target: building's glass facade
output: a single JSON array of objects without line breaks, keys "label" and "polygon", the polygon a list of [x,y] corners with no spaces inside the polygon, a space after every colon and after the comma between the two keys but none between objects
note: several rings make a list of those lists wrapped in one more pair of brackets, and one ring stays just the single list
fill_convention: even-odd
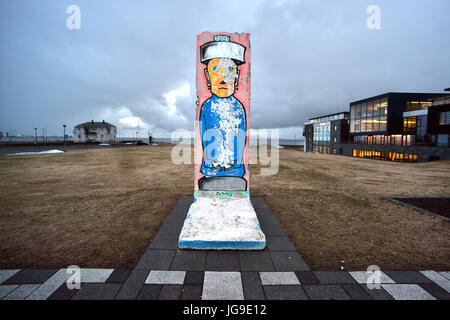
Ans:
[{"label": "building's glass facade", "polygon": [[310,119],[309,123],[313,125],[313,152],[329,153],[329,149],[331,137],[331,121],[336,120],[344,119],[348,119],[348,114],[342,113],[339,114],[321,117],[320,118]]},{"label": "building's glass facade", "polygon": [[387,130],[387,122],[388,102],[388,98],[383,98],[379,99],[375,99],[364,103],[354,104],[350,106],[350,133],[361,133],[384,132]]}]

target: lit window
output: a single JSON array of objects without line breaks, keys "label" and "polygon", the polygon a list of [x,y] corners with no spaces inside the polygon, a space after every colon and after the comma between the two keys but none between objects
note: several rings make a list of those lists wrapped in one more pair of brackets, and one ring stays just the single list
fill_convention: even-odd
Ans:
[{"label": "lit window", "polygon": [[440,125],[450,125],[450,111],[445,111],[447,112],[441,112],[440,115]]}]

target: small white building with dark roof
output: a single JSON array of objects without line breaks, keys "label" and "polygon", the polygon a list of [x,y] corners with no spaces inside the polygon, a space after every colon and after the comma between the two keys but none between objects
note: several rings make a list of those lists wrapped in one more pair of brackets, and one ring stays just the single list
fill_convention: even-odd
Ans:
[{"label": "small white building with dark roof", "polygon": [[86,122],[78,125],[74,128],[73,132],[74,142],[88,142],[111,143],[115,143],[117,131],[116,126],[104,121],[95,123],[93,119],[91,122]]}]

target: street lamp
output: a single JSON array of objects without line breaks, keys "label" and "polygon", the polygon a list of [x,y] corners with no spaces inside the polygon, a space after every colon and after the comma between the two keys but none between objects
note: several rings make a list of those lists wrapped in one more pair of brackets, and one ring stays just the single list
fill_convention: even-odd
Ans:
[{"label": "street lamp", "polygon": [[64,145],[66,145],[66,136],[65,132],[66,124],[63,124],[64,132]]}]

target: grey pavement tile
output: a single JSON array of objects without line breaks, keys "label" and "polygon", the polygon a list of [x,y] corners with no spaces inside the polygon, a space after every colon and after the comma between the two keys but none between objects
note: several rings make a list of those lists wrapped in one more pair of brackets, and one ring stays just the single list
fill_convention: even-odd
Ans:
[{"label": "grey pavement tile", "polygon": [[156,270],[152,270],[145,281],[145,284],[177,284],[181,285],[184,283],[184,279],[186,274],[186,271],[172,271]]},{"label": "grey pavement tile", "polygon": [[351,300],[350,296],[346,292],[340,285],[326,285],[323,284],[319,285],[302,285],[307,294],[310,299],[315,300]]},{"label": "grey pavement tile", "polygon": [[243,290],[240,272],[226,272],[206,271],[205,274],[202,295],[202,300],[244,300]]},{"label": "grey pavement tile", "polygon": [[0,270],[0,284],[1,284],[6,280],[14,275],[20,271],[20,269],[12,269],[8,270]]},{"label": "grey pavement tile", "polygon": [[397,283],[400,284],[409,284],[428,283],[435,283],[417,271],[384,271],[389,277]]},{"label": "grey pavement tile", "polygon": [[139,300],[157,300],[161,291],[163,285],[144,285],[141,289],[137,298]]},{"label": "grey pavement tile", "polygon": [[183,224],[179,223],[166,223],[159,229],[158,234],[179,235],[181,231]]},{"label": "grey pavement tile", "polygon": [[115,299],[126,300],[134,299],[138,296],[139,292],[148,276],[149,271],[144,269],[136,269],[131,272],[129,276],[118,293]]},{"label": "grey pavement tile", "polygon": [[0,285],[0,299],[4,298],[6,296],[11,292],[15,290],[19,285]]},{"label": "grey pavement tile", "polygon": [[450,300],[450,293],[449,293],[441,287],[436,284],[419,284],[421,287],[437,299],[440,300]]},{"label": "grey pavement tile", "polygon": [[450,293],[450,280],[447,279],[447,278],[435,271],[421,271],[421,275],[422,274],[434,282],[442,288],[449,293]]},{"label": "grey pavement tile", "polygon": [[259,272],[260,276],[262,285],[300,285],[300,283],[297,277],[294,272]]},{"label": "grey pavement tile", "polygon": [[171,266],[170,265],[170,270],[193,271],[204,271],[205,266],[205,262],[206,252],[202,251],[186,250],[177,250]]},{"label": "grey pavement tile", "polygon": [[159,270],[169,270],[171,264],[177,250],[156,250],[148,249],[141,258],[136,267],[136,269],[145,269],[150,270],[154,269]]},{"label": "grey pavement tile", "polygon": [[149,249],[156,249],[173,250],[178,248],[178,241],[179,237],[176,235],[170,235],[158,234],[153,240],[150,245]]},{"label": "grey pavement tile", "polygon": [[80,270],[81,278],[81,282],[84,283],[102,283],[106,281],[115,269],[99,269],[85,268],[81,268]]},{"label": "grey pavement tile", "polygon": [[353,300],[372,300],[372,299],[368,293],[358,284],[342,284],[341,286],[351,298]]},{"label": "grey pavement tile", "polygon": [[269,213],[267,214],[262,213],[258,215],[257,213],[257,215],[259,222],[262,225],[268,225],[270,224],[279,225],[279,223],[273,215],[272,215],[269,210]]},{"label": "grey pavement tile", "polygon": [[111,274],[106,281],[106,283],[124,283],[130,274],[132,270],[120,269],[115,269]]},{"label": "grey pavement tile", "polygon": [[185,284],[182,289],[182,293],[180,299],[181,300],[201,300],[202,294],[202,285],[189,285]]},{"label": "grey pavement tile", "polygon": [[296,271],[295,273],[301,284],[319,284],[319,282],[312,271]]},{"label": "grey pavement tile", "polygon": [[262,286],[260,277],[258,272],[241,272],[241,276],[244,294],[245,300],[265,300],[265,298],[264,291]]},{"label": "grey pavement tile", "polygon": [[309,268],[298,253],[293,251],[270,251],[269,254],[270,256],[276,271],[309,271]]},{"label": "grey pavement tile", "polygon": [[239,256],[237,251],[208,251],[206,254],[205,266],[205,270],[210,271],[240,271]]},{"label": "grey pavement tile", "polygon": [[262,230],[266,236],[286,236],[285,232],[282,229],[280,225],[276,224],[265,224],[261,225],[261,227]]},{"label": "grey pavement tile", "polygon": [[77,289],[70,289],[68,288],[66,283],[63,283],[58,289],[49,296],[47,300],[68,300],[79,290]]},{"label": "grey pavement tile", "polygon": [[361,284],[361,288],[367,293],[370,295],[373,300],[394,300],[394,298],[380,286],[380,288],[378,289],[376,288],[370,289],[366,286],[368,285]]},{"label": "grey pavement tile", "polygon": [[186,207],[186,206],[189,207],[194,201],[194,197],[192,196],[184,196],[178,201],[177,206]]},{"label": "grey pavement tile", "polygon": [[275,271],[271,258],[266,250],[260,251],[239,251],[239,259],[240,263],[241,271]]},{"label": "grey pavement tile", "polygon": [[358,283],[356,281],[348,272],[344,271],[316,271],[314,273],[317,278],[321,284],[354,284]]},{"label": "grey pavement tile", "polygon": [[202,271],[187,271],[186,274],[184,281],[184,284],[187,285],[202,285],[204,280],[204,272]]},{"label": "grey pavement tile", "polygon": [[446,278],[450,280],[450,271],[440,271],[439,273],[445,277]]},{"label": "grey pavement tile", "polygon": [[113,300],[120,289],[122,284],[114,283],[83,283],[80,289],[72,296],[71,300]]},{"label": "grey pavement tile", "polygon": [[41,285],[31,294],[27,298],[27,300],[45,300],[49,297],[64,283],[69,279],[70,275],[66,273],[66,269],[60,269],[46,281]]},{"label": "grey pavement tile", "polygon": [[158,299],[161,300],[179,300],[181,296],[182,290],[183,285],[179,285],[171,284],[169,285],[163,285]]},{"label": "grey pavement tile", "polygon": [[294,286],[292,285],[273,285],[269,286],[263,286],[265,294],[267,300],[307,300],[308,298],[302,286],[298,285]]},{"label": "grey pavement tile", "polygon": [[24,299],[28,296],[40,286],[40,284],[22,284],[17,288],[13,291],[8,294],[7,296],[2,299],[6,300],[22,300]]},{"label": "grey pavement tile", "polygon": [[280,236],[278,237],[268,236],[266,237],[267,249],[270,251],[297,251],[294,245],[287,236]]},{"label": "grey pavement tile", "polygon": [[[364,271],[350,271],[349,274],[360,284],[367,284],[367,279],[368,281],[369,277],[375,275],[370,272]],[[391,278],[386,275],[383,271],[379,271],[379,273],[377,276],[377,278],[379,274],[379,278],[380,282],[378,283],[396,283]]]},{"label": "grey pavement tile", "polygon": [[382,284],[382,286],[389,294],[393,296],[395,300],[437,300],[433,296],[417,284]]},{"label": "grey pavement tile", "polygon": [[165,223],[172,224],[183,224],[186,218],[188,211],[189,208],[188,207],[186,208],[175,208],[174,210],[168,217],[165,221]]},{"label": "grey pavement tile", "polygon": [[9,284],[41,284],[48,280],[48,279],[58,271],[57,269],[39,269],[35,270],[29,269],[31,270],[22,270],[6,280],[2,284],[8,285]]}]

